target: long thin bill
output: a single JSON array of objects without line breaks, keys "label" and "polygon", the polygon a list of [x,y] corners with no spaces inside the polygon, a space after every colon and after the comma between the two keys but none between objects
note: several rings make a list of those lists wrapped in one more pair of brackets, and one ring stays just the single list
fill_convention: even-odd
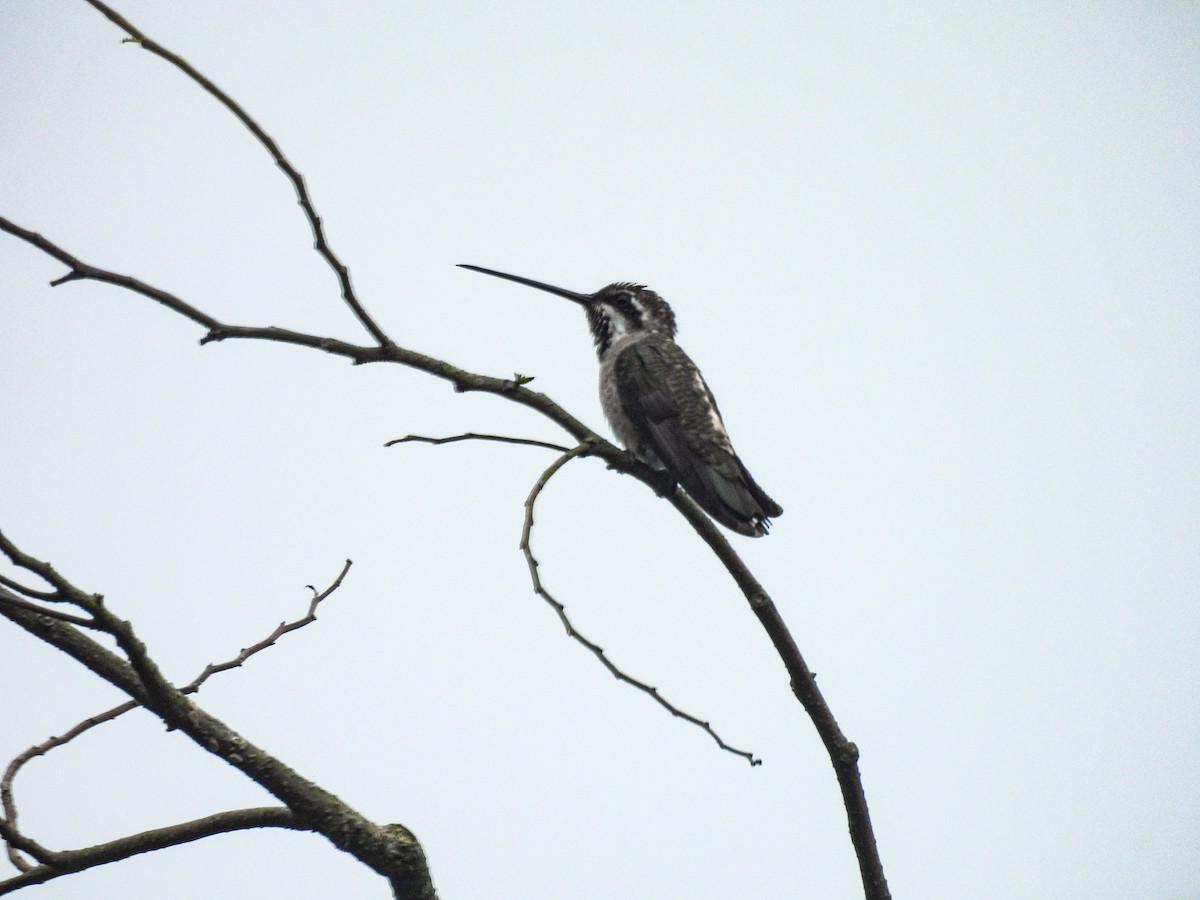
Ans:
[{"label": "long thin bill", "polygon": [[561,296],[581,304],[588,304],[593,296],[572,291],[530,279],[469,264],[459,264],[459,267],[504,279]]}]

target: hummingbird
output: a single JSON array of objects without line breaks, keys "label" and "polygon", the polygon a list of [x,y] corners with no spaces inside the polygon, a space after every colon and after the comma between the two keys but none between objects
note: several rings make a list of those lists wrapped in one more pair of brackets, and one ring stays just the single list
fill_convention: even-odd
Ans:
[{"label": "hummingbird", "polygon": [[617,438],[634,457],[656,469],[665,470],[707,514],[726,527],[745,536],[760,537],[767,532],[771,518],[780,516],[784,510],[761,489],[734,451],[715,400],[698,368],[675,341],[676,325],[673,309],[655,292],[640,284],[615,282],[591,294],[580,293],[522,277],[464,263],[460,267],[501,278],[567,298],[584,308],[600,364],[600,397],[603,411]]}]

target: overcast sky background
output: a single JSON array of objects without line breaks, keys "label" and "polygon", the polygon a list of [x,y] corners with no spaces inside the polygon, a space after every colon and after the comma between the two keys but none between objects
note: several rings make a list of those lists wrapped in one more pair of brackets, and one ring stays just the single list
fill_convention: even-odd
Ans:
[{"label": "overcast sky background", "polygon": [[[1200,898],[1200,351],[1200,7],[1186,3],[857,4],[118,2],[122,13],[231,92],[278,141],[302,173],[363,301],[398,343],[498,377],[518,372],[604,434],[591,343],[579,310],[551,296],[454,268],[472,262],[588,291],[619,279],[648,283],[675,306],[684,346],[703,368],[743,459],[786,512],[765,540],[731,537],[780,607],[847,735],[855,742],[892,892],[902,898]],[[421,838],[443,898],[855,898],[861,891],[835,780],[822,747],[746,602],[684,521],[640,485],[585,459],[567,465],[542,497],[533,541],[547,586],[616,662],[766,761],[754,769],[608,675],[532,592],[518,545],[524,496],[553,455],[533,448],[475,445],[382,447],[396,436],[483,431],[564,440],[533,412],[393,366],[356,367],[312,351],[254,342],[196,346],[202,330],[145,299],[102,284],[46,285],[65,269],[28,245],[0,236],[0,528],[133,622],[168,675],[182,683],[299,614],[349,557],[356,565],[317,623],[206,686],[196,702],[377,822],[403,822]],[[0,2],[0,212],[96,265],[136,275],[231,323],[281,326],[362,341],[285,182],[260,145],[208,95],[80,2]],[[44,845],[68,849],[271,798],[183,737],[136,713],[29,765],[15,785],[24,829]],[[316,835],[256,832],[226,836],[62,879],[34,892],[40,898],[387,897],[385,883]],[[3,760],[123,698],[15,627],[0,628],[0,756]]]}]

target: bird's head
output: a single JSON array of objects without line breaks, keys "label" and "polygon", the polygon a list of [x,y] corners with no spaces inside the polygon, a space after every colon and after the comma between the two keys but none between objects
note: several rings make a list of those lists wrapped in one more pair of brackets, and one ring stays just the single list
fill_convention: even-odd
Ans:
[{"label": "bird's head", "polygon": [[625,282],[613,283],[592,294],[579,293],[522,277],[463,263],[461,267],[491,275],[561,296],[583,306],[599,357],[603,359],[612,345],[625,335],[656,333],[672,339],[677,331],[673,310],[658,294],[644,286]]}]

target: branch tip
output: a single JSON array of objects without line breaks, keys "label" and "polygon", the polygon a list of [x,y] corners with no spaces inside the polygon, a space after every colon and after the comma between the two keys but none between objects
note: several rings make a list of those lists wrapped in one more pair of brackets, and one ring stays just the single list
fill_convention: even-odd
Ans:
[{"label": "branch tip", "polygon": [[534,508],[538,498],[552,477],[572,459],[590,454],[596,443],[590,438],[582,441],[575,447],[565,451],[542,474],[535,483],[526,500],[520,547],[526,559],[534,592],[554,608],[568,636],[587,648],[617,680],[622,681],[647,694],[674,716],[694,724],[709,734],[721,749],[746,759],[753,767],[756,757],[750,752],[737,749],[726,743],[709,724],[687,713],[664,698],[658,689],[628,675],[610,660],[601,646],[589,640],[576,629],[566,613],[564,605],[552,596],[542,584],[539,573],[540,564],[533,554],[531,547],[531,534],[534,521]]},{"label": "branch tip", "polygon": [[83,277],[82,273],[77,270],[73,269],[61,277],[48,282],[50,287],[57,287],[74,280],[78,280]]}]

